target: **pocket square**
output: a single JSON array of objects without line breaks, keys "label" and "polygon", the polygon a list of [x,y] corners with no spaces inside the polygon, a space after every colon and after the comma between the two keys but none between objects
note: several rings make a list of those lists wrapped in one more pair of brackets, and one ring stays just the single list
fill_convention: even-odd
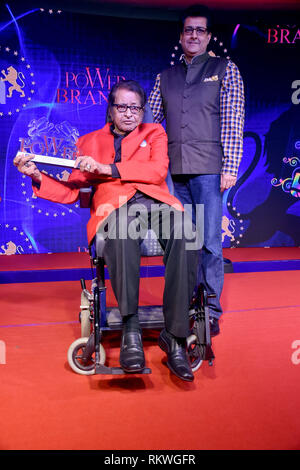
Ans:
[{"label": "pocket square", "polygon": [[146,140],[143,140],[140,145],[140,147],[146,147],[147,145],[147,144]]},{"label": "pocket square", "polygon": [[203,80],[205,82],[218,81],[219,79],[218,75],[213,75],[215,76],[208,77]]}]

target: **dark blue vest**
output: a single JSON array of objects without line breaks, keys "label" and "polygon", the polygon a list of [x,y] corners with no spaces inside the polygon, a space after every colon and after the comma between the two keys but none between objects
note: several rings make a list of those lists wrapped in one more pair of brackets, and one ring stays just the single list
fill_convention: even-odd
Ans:
[{"label": "dark blue vest", "polygon": [[220,93],[221,83],[224,77],[228,60],[223,58],[211,57],[207,53],[195,57],[191,64],[182,63],[166,70],[161,73],[161,91],[166,120],[166,128],[168,136],[168,148],[170,160],[170,168],[171,174],[215,174],[220,173],[222,165],[223,151],[220,138]]}]

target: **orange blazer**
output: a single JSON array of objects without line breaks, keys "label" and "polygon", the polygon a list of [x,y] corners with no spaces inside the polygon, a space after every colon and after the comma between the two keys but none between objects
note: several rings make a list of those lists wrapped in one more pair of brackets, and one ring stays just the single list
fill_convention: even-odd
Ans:
[{"label": "orange blazer", "polygon": [[[121,149],[122,161],[116,164],[121,177],[117,178],[101,175],[93,175],[87,172],[82,173],[79,169],[73,169],[67,182],[63,182],[43,174],[40,188],[33,187],[34,193],[39,197],[55,202],[66,204],[74,203],[79,197],[79,188],[93,186],[95,190],[90,211],[91,216],[87,225],[88,242],[91,243],[99,227],[111,212],[127,202],[138,190],[155,199],[172,206],[179,210],[183,210],[181,203],[170,193],[165,180],[167,175],[169,160],[167,152],[167,136],[161,124],[144,124],[140,125],[122,140]],[[104,164],[114,164],[115,153],[114,146],[114,138],[110,131],[110,124],[106,124],[103,128],[80,137],[77,144],[81,154],[89,156]]]}]

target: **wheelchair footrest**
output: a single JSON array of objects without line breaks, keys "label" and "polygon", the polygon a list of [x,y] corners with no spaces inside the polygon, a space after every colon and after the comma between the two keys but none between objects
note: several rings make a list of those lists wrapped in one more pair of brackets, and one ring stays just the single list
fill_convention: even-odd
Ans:
[{"label": "wheelchair footrest", "polygon": [[149,368],[144,368],[142,371],[134,373],[130,373],[126,372],[120,367],[108,367],[101,364],[100,364],[95,367],[95,374],[118,375],[134,375],[147,374],[151,374],[152,370]]}]

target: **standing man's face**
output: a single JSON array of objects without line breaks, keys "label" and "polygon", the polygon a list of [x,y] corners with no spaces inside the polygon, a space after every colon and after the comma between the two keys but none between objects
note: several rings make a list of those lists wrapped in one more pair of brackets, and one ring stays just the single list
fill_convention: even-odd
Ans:
[{"label": "standing man's face", "polygon": [[[181,45],[184,53],[188,61],[191,61],[192,58],[198,55],[206,52],[208,44],[211,38],[211,33],[207,33],[207,19],[204,17],[187,17],[184,24],[184,29],[180,36]],[[197,28],[197,30],[194,29]]]}]

